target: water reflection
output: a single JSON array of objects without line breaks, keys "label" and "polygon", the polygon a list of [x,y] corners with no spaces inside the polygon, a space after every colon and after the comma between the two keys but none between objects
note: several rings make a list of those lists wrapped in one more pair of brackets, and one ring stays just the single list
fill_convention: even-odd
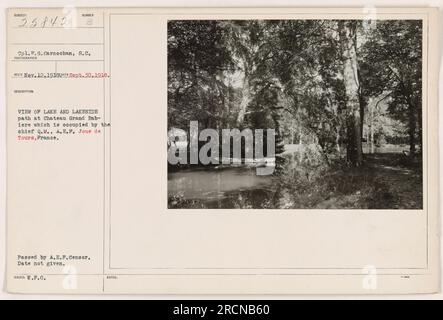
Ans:
[{"label": "water reflection", "polygon": [[[169,208],[180,207],[196,207],[207,208],[232,207],[245,206],[262,207],[257,202],[263,202],[263,198],[267,198],[272,190],[272,186],[275,182],[275,176],[258,176],[255,168],[243,166],[239,167],[234,167],[216,168],[212,167],[189,169],[168,173],[168,186]],[[244,203],[251,200],[250,204]]]}]

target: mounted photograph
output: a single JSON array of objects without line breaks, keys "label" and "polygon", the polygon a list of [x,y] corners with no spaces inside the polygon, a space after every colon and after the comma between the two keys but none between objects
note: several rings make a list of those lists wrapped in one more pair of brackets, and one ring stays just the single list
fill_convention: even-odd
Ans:
[{"label": "mounted photograph", "polygon": [[423,112],[422,53],[423,33],[422,20],[289,20],[169,20],[167,34],[168,86],[168,123],[167,142],[168,164],[168,209],[423,209]]}]

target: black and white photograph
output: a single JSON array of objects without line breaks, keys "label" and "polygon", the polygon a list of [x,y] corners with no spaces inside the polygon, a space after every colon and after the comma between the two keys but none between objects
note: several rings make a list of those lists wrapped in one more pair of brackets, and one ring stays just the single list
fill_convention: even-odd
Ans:
[{"label": "black and white photograph", "polygon": [[[0,144],[4,141],[3,186],[4,250],[0,252],[2,287],[0,298],[79,297],[105,299],[110,296],[161,298],[185,296],[186,300],[157,305],[166,318],[216,318],[222,316],[278,318],[287,312],[282,304],[267,303],[269,299],[329,299],[384,299],[441,299],[441,152],[443,114],[441,110],[441,25],[443,6],[424,2],[395,3],[358,1],[353,4],[315,1],[244,3],[156,3],[149,1],[117,8],[106,0],[98,6],[46,6],[11,4],[4,3],[3,27],[4,33],[4,103]],[[216,297],[208,304],[189,300]]]},{"label": "black and white photograph", "polygon": [[422,20],[169,20],[168,25],[168,208],[181,209],[423,209],[422,127]]}]

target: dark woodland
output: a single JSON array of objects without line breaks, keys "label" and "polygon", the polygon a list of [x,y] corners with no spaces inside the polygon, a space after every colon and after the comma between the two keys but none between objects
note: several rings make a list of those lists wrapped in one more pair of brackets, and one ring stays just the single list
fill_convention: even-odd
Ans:
[{"label": "dark woodland", "polygon": [[[423,205],[422,176],[422,24],[420,20],[393,20],[373,21],[351,20],[178,20],[168,22],[168,129],[188,130],[190,121],[198,121],[199,129],[246,128],[273,128],[276,133],[276,169],[271,176],[256,176],[253,164],[227,165],[168,165],[168,208],[278,209],[421,209]],[[190,136],[174,137],[168,144],[181,142],[184,149]]]}]

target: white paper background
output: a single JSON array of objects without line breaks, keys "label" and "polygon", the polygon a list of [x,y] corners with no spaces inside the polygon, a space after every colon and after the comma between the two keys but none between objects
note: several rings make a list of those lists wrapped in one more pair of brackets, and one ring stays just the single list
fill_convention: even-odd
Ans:
[{"label": "white paper background", "polygon": [[[119,6],[164,7],[168,6],[183,7],[259,7],[274,6],[286,7],[290,6],[307,7],[324,6],[333,7],[370,7],[374,6],[395,7],[420,7],[431,6],[440,8],[440,34],[443,34],[443,0],[434,0],[384,1],[344,0],[340,1],[314,0],[288,0],[284,1],[278,0],[229,0],[225,1],[195,0],[106,0],[60,1],[54,0],[50,1],[26,0],[3,0],[0,4],[0,25],[1,31],[0,54],[0,68],[1,72],[0,79],[0,179],[0,285],[1,289],[0,299],[30,299],[34,298],[53,299],[76,299],[85,298],[94,299],[103,298],[112,299],[121,298],[125,299],[129,298],[144,299],[164,298],[164,296],[135,296],[131,297],[125,296],[46,296],[30,295],[12,295],[5,292],[5,266],[6,230],[5,223],[6,217],[5,213],[6,197],[6,135],[5,70],[6,32],[5,9],[9,7],[38,7],[89,6],[102,7]],[[223,296],[223,299],[232,298],[275,299],[314,298],[313,296],[260,296],[254,295],[253,297],[237,296]],[[392,299],[393,296],[314,296],[321,299],[342,298],[373,299],[377,298]],[[412,295],[395,297],[405,299],[443,299],[443,293],[424,296]],[[440,151],[443,146],[443,115],[441,110],[439,115],[440,129]],[[439,87],[439,92],[442,93],[443,83],[440,78]],[[440,170],[440,183],[443,182],[443,174]],[[441,151],[440,153],[440,165],[443,164]],[[180,296],[169,296],[169,298],[180,298]],[[198,299],[203,296],[193,296]],[[216,299],[217,295],[210,297]],[[442,188],[440,192],[442,197]]]}]

